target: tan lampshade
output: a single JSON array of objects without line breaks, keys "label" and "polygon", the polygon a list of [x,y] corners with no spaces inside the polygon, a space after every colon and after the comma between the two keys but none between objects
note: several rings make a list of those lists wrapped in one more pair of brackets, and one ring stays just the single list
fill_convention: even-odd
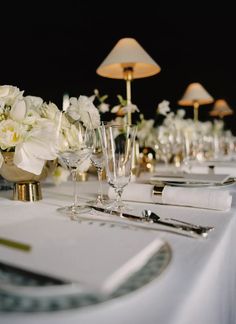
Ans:
[{"label": "tan lampshade", "polygon": [[124,79],[124,68],[133,68],[132,78],[142,78],[154,75],[158,73],[161,69],[159,65],[153,60],[136,40],[132,38],[124,38],[118,41],[118,42],[105,59],[97,69],[96,73],[104,77],[118,79]]},{"label": "tan lampshade", "polygon": [[214,100],[213,98],[205,89],[200,83],[191,83],[187,88],[184,93],[182,98],[178,102],[179,105],[184,106],[193,106],[196,101],[199,105],[209,104],[213,102]]},{"label": "tan lampshade", "polygon": [[234,113],[233,111],[228,104],[224,99],[217,99],[215,103],[212,110],[211,110],[209,114],[212,116],[218,117],[223,117],[228,115],[232,115]]}]

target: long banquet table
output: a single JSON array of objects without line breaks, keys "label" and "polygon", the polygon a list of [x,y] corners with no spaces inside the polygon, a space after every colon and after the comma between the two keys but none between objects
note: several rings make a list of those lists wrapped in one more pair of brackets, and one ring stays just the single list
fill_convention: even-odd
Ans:
[{"label": "long banquet table", "polygon": [[[172,254],[170,262],[160,275],[139,289],[125,295],[96,304],[71,310],[62,311],[30,313],[16,312],[0,312],[0,324],[24,323],[37,324],[45,323],[49,324],[106,323],[138,323],[205,324],[218,323],[231,324],[236,323],[236,255],[235,251],[236,241],[236,188],[233,186],[227,189],[231,191],[233,198],[231,211],[223,212],[194,208],[137,203],[131,203],[137,209],[149,208],[164,217],[173,217],[203,225],[212,225],[216,228],[209,233],[208,238],[193,238],[162,231],[151,232],[169,244]],[[62,222],[62,218],[58,216],[57,207],[67,204],[71,201],[72,193],[72,184],[68,182],[57,186],[45,184],[43,188],[43,200],[33,203],[16,202],[10,199],[11,191],[0,192],[0,234],[11,227],[28,222],[35,222],[35,234],[38,230],[36,222],[40,219],[47,229],[48,222],[54,222],[55,229]],[[94,198],[96,194],[98,184],[94,180],[80,183],[79,188],[80,195],[85,199]],[[44,236],[44,245],[51,241],[49,237]],[[80,222],[74,222],[74,226],[81,226]],[[130,238],[135,233],[130,228]],[[1,261],[1,252],[5,247],[0,247],[0,263]],[[19,253],[16,251],[9,249],[9,253]],[[75,259],[77,254],[72,250]],[[54,246],[55,251],[60,247]],[[65,218],[65,222],[71,221]]]}]

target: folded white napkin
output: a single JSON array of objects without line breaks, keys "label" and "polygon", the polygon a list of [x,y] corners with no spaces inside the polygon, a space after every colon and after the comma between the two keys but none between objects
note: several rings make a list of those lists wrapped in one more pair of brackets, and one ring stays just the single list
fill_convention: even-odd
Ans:
[{"label": "folded white napkin", "polygon": [[210,189],[190,188],[183,188],[177,187],[165,186],[165,187],[162,193],[162,204],[168,204],[179,205],[196,207],[201,208],[213,209],[222,211],[230,209],[232,201],[232,197],[228,191]]},{"label": "folded white napkin", "polygon": [[[23,222],[0,227],[0,237],[6,238],[21,242],[26,242],[33,247],[31,253],[24,253],[16,252],[12,249],[8,249],[3,245],[0,244],[0,249],[1,261],[31,271],[55,277],[61,279],[74,282],[76,287],[76,282],[79,283],[78,287],[109,294],[114,291],[134,274],[145,266],[148,261],[165,243],[156,233],[148,231],[128,231],[119,226],[115,226],[112,230],[109,226],[100,226],[100,222],[94,222],[90,226],[86,221],[81,223],[80,226],[75,226],[74,222],[62,222],[57,218],[36,218]],[[40,292],[47,292],[46,288]],[[91,271],[91,269],[96,269],[96,271]],[[84,242],[86,242],[86,253],[85,246]],[[33,293],[37,294],[34,289]]]},{"label": "folded white napkin", "polygon": [[[133,183],[129,183],[128,187],[125,187],[122,195],[122,200],[151,203],[157,203],[173,205],[177,205],[211,209],[224,211],[231,209],[232,197],[229,192],[225,190],[221,190],[197,188],[189,188],[177,187],[165,186],[163,190],[161,195],[153,195],[153,185]],[[113,189],[109,187],[108,195],[111,199],[115,199],[115,193]]]}]

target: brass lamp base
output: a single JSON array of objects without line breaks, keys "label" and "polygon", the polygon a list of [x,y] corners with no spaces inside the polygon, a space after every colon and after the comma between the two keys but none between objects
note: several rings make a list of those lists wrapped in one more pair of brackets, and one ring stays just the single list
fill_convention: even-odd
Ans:
[{"label": "brass lamp base", "polygon": [[21,181],[23,182],[18,182],[14,184],[13,193],[13,198],[14,200],[25,201],[31,201],[29,202],[35,201],[42,200],[42,195],[40,182],[36,181]]}]

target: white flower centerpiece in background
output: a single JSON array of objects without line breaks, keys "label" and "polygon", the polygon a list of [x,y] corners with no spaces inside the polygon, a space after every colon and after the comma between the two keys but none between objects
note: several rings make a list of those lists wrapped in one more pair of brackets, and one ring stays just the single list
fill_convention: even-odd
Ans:
[{"label": "white flower centerpiece in background", "polygon": [[70,97],[69,100],[69,105],[66,110],[67,115],[71,117],[74,121],[78,121],[82,123],[85,127],[90,127],[91,125],[94,129],[95,128],[99,127],[100,123],[100,115],[98,110],[93,103],[95,96],[88,97],[81,94],[78,98],[74,97]]},{"label": "white flower centerpiece in background", "polygon": [[[164,100],[158,105],[157,112],[164,112],[166,116],[161,125],[157,127],[157,140],[155,145],[156,157],[157,160],[161,160],[167,163],[173,162],[176,166],[180,166],[182,162],[188,164],[189,160],[198,161],[203,161],[212,159],[223,158],[227,154],[227,159],[232,157],[234,153],[234,149],[225,149],[225,142],[226,134],[231,131],[224,131],[224,122],[215,120],[213,121],[199,121],[196,124],[193,119],[185,119],[185,110],[181,109],[177,109],[175,113],[170,109],[168,101]],[[227,148],[231,145],[226,144]],[[232,140],[230,140],[230,142],[232,147]]]},{"label": "white flower centerpiece in background", "polygon": [[111,110],[111,112],[117,114],[119,116],[123,116],[129,113],[139,112],[139,111],[138,107],[134,104],[132,103],[128,104],[126,99],[124,99],[121,95],[117,95],[117,96],[119,103],[119,104],[114,106]]},{"label": "white flower centerpiece in background", "polygon": [[[98,109],[100,114],[102,115],[106,113],[111,113],[111,114],[108,119],[109,119],[111,123],[116,124],[123,124],[127,123],[126,116],[128,112],[132,113],[139,112],[139,111],[138,107],[134,104],[133,103],[127,104],[127,100],[123,98],[123,96],[119,94],[116,96],[118,100],[118,104],[116,104],[112,106],[105,101],[109,98],[107,94],[103,95],[101,95],[98,89],[94,89],[94,95],[90,97],[91,100],[95,102],[95,104]],[[113,117],[115,114],[115,118]]]},{"label": "white flower centerpiece in background", "polygon": [[[140,148],[139,161],[140,166],[140,170],[153,172],[155,160],[155,146],[157,142],[157,128],[155,124],[155,119],[145,119],[144,115],[140,113],[139,117],[139,121],[137,121],[137,137]],[[156,111],[157,115],[162,115],[166,117],[170,110],[168,101],[164,100],[158,106]]]}]

